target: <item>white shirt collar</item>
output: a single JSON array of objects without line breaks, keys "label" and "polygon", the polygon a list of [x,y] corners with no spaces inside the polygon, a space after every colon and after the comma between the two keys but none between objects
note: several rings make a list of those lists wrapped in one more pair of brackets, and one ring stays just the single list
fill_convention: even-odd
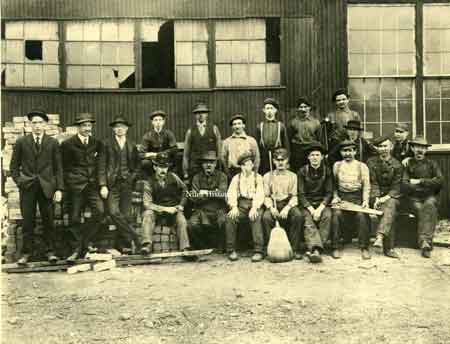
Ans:
[{"label": "white shirt collar", "polygon": [[35,142],[36,142],[37,138],[38,136],[41,144],[42,142],[43,134],[39,135],[37,135],[33,133],[32,135]]},{"label": "white shirt collar", "polygon": [[85,137],[79,134],[77,134],[79,139],[80,139],[80,141],[84,144],[86,141],[86,139],[88,144],[89,142],[89,136]]}]

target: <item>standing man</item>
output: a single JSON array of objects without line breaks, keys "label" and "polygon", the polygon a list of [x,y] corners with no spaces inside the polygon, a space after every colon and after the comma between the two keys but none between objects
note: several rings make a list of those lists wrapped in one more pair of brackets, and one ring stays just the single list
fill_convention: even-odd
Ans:
[{"label": "standing man", "polygon": [[215,151],[219,157],[220,156],[221,136],[217,126],[208,122],[208,118],[210,110],[208,108],[205,104],[197,104],[193,111],[192,111],[196,118],[196,125],[188,130],[186,134],[184,143],[183,166],[183,177],[185,181],[191,180],[193,176],[202,170],[199,160],[203,154],[210,151]]},{"label": "standing man", "polygon": [[[136,180],[139,169],[139,159],[136,144],[127,138],[127,133],[131,123],[122,116],[117,116],[110,124],[114,134],[112,139],[105,141],[99,156],[99,160],[98,177],[100,189],[100,195],[106,202],[107,211],[120,233],[128,242],[132,240],[135,244],[136,250],[140,251],[140,242],[139,237],[131,225],[131,204],[133,187]],[[90,231],[91,236],[96,234]]]},{"label": "standing man", "polygon": [[226,201],[226,194],[228,186],[227,176],[217,168],[217,155],[215,151],[210,151],[203,154],[200,158],[200,163],[202,167],[202,171],[198,173],[193,177],[192,184],[192,189],[190,194],[193,205],[193,213],[188,222],[189,235],[191,239],[192,245],[195,249],[214,247],[219,247],[223,244],[224,234],[224,226],[227,208]]},{"label": "standing man", "polygon": [[[356,147],[354,142],[349,140],[343,140],[340,145],[340,150],[343,160],[335,163],[333,167],[333,173],[335,180],[335,189],[332,204],[337,204],[344,200],[365,207],[369,207],[370,185],[369,171],[367,165],[355,159],[356,151]],[[363,259],[370,259],[369,245],[370,233],[367,213],[354,212],[337,209],[333,209],[333,216],[332,225],[333,237],[332,241],[333,247],[332,258],[340,258],[339,243],[341,234],[344,234],[345,241],[351,241],[353,234],[353,229],[357,228],[358,232],[359,245]]]},{"label": "standing man", "polygon": [[[96,119],[89,113],[80,113],[76,118],[74,125],[78,127],[78,133],[62,143],[62,150],[64,173],[64,179],[67,191],[67,198],[70,205],[69,216],[71,228],[78,240],[76,249],[71,256],[66,259],[70,262],[74,262],[78,258],[84,254],[84,250],[87,243],[86,238],[91,237],[87,231],[89,230],[98,233],[99,229],[98,227],[103,225],[104,221],[104,204],[100,197],[99,193],[97,165],[98,154],[100,153],[102,145],[100,141],[92,137],[92,129]],[[88,205],[92,213],[91,217],[83,226],[81,222],[81,213],[84,209]]]},{"label": "standing man", "polygon": [[186,186],[177,175],[169,171],[169,156],[165,153],[160,153],[153,160],[153,164],[155,172],[151,177],[144,182],[143,204],[144,210],[142,227],[143,233],[142,248],[141,252],[148,255],[152,249],[152,243],[153,231],[159,219],[170,225],[174,223],[176,227],[180,251],[187,250],[190,248],[190,244],[187,229],[187,223],[183,213],[187,198],[186,194],[187,190]]},{"label": "standing man", "polygon": [[307,162],[305,149],[313,142],[316,142],[320,140],[320,132],[321,128],[320,121],[311,115],[312,103],[307,99],[302,97],[297,100],[297,113],[295,117],[290,120],[288,127],[288,132],[291,148],[291,170],[297,173],[300,168]]},{"label": "standing man", "polygon": [[298,203],[297,190],[297,175],[288,169],[288,165],[289,155],[287,149],[280,148],[274,151],[273,160],[275,167],[275,171],[266,173],[263,178],[265,195],[265,199],[264,204],[266,208],[264,212],[262,221],[266,235],[266,242],[269,241],[272,228],[275,226],[275,221],[279,220],[282,226],[287,227],[289,240],[294,251],[295,258],[300,260],[302,256],[299,251],[300,239],[301,239],[302,219],[301,213],[297,207]]},{"label": "standing man", "polygon": [[235,261],[239,258],[236,252],[236,241],[238,224],[245,221],[249,221],[252,233],[254,253],[251,259],[253,263],[263,260],[263,250],[264,240],[261,217],[263,212],[261,208],[265,197],[264,193],[263,178],[255,170],[254,162],[256,157],[250,152],[246,152],[239,157],[238,163],[241,168],[241,172],[235,175],[232,180],[228,189],[227,195],[227,199],[230,209],[226,221],[226,245],[228,257],[231,261]]},{"label": "standing man", "polygon": [[176,161],[177,143],[175,136],[171,130],[165,128],[167,113],[161,110],[156,110],[150,114],[150,118],[152,127],[149,131],[144,134],[141,145],[138,152],[142,162],[142,172],[144,179],[153,174],[152,159],[156,158],[158,154],[163,153],[167,154],[171,165],[174,166]]},{"label": "standing man", "polygon": [[239,157],[244,154],[251,153],[253,156],[254,162],[253,166],[255,171],[259,171],[260,159],[260,155],[258,145],[255,139],[245,133],[245,127],[246,123],[245,118],[242,114],[235,114],[230,120],[230,125],[232,128],[232,135],[223,141],[222,154],[221,158],[224,171],[230,180],[237,174],[241,172],[241,167],[238,163]]},{"label": "standing man", "polygon": [[274,98],[266,98],[264,101],[264,105],[262,110],[265,116],[265,120],[259,123],[256,133],[256,140],[259,146],[261,162],[260,164],[259,171],[262,175],[269,171],[270,171],[269,152],[273,153],[276,148],[285,148],[289,153],[289,141],[286,128],[282,122],[276,119],[276,115],[279,109],[279,104]]},{"label": "standing man", "polygon": [[394,135],[395,142],[394,143],[392,155],[400,162],[403,162],[404,159],[413,157],[414,155],[413,150],[412,152],[411,146],[408,139],[409,131],[408,124],[404,123],[397,123],[395,128]]},{"label": "standing man", "polygon": [[324,245],[330,236],[332,213],[330,206],[330,202],[333,194],[333,176],[331,170],[324,161],[325,149],[319,142],[312,142],[306,151],[308,163],[299,170],[298,175],[298,189],[300,206],[304,219],[304,235],[308,251],[312,253],[309,257],[310,261],[314,263],[323,261],[321,255],[324,249]]},{"label": "standing man", "polygon": [[433,246],[432,243],[434,234],[438,219],[438,196],[443,184],[443,175],[438,165],[433,161],[426,157],[426,152],[431,145],[422,137],[417,137],[413,140],[409,142],[414,153],[414,157],[410,159],[404,170],[402,181],[402,188],[404,195],[408,197],[409,205],[411,209],[415,214],[417,218],[417,223],[418,243],[423,257],[430,258]]},{"label": "standing man", "polygon": [[27,135],[18,139],[14,147],[10,167],[11,174],[20,191],[20,202],[23,221],[23,253],[18,262],[19,265],[26,265],[32,252],[36,212],[36,208],[38,204],[44,227],[44,236],[47,246],[47,259],[54,264],[58,259],[54,252],[54,239],[55,235],[53,201],[60,202],[62,198],[63,185],[63,173],[60,149],[57,141],[44,133],[45,126],[48,121],[47,113],[35,109],[27,114],[28,119],[31,123],[31,135]]},{"label": "standing man", "polygon": [[373,245],[375,248],[382,249],[385,255],[392,258],[400,258],[394,248],[395,239],[394,224],[401,195],[400,188],[403,170],[401,163],[391,155],[392,143],[389,136],[383,136],[374,140],[374,145],[378,147],[379,156],[370,158],[367,163],[370,173],[371,188],[370,195],[370,202],[373,207],[384,212],[380,219],[377,230],[376,239]]}]

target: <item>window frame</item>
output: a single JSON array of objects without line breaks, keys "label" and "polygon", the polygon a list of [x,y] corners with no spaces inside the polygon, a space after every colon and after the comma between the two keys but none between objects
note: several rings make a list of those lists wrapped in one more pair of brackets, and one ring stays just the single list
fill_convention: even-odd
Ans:
[{"label": "window frame", "polygon": [[[78,93],[82,92],[97,93],[174,93],[222,91],[251,90],[276,90],[287,89],[284,84],[269,86],[246,86],[238,87],[234,86],[226,87],[216,87],[215,32],[215,23],[218,18],[207,18],[208,42],[208,57],[209,83],[210,87],[206,88],[142,88],[142,61],[141,50],[140,25],[144,18],[135,18],[115,17],[113,18],[87,18],[65,19],[52,19],[50,20],[57,23],[58,27],[58,41],[59,45],[58,52],[59,80],[59,86],[52,88],[46,87],[2,86],[3,91],[23,91],[27,92],[44,91],[50,91],[64,93]],[[134,42],[135,82],[135,88],[67,88],[67,72],[68,66],[66,54],[66,23],[77,21],[102,20],[121,20],[124,19],[134,20]],[[180,18],[156,17],[150,19],[175,20],[196,20],[196,18]],[[24,21],[28,21],[28,19],[13,19],[4,18],[1,22],[6,24],[10,22]],[[267,16],[265,17],[231,17],[225,19],[245,19],[258,18],[267,19],[272,17]],[[31,19],[30,21],[48,21],[51,19]],[[283,71],[282,60],[280,60],[280,76]],[[280,31],[282,35],[282,26],[280,26]],[[281,83],[284,78],[280,78]]]}]

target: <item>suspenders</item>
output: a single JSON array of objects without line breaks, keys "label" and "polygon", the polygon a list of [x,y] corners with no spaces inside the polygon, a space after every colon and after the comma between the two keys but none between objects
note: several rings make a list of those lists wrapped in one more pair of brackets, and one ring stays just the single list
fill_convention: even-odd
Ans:
[{"label": "suspenders", "polygon": [[[281,123],[279,120],[277,123],[277,138],[275,144],[275,148],[280,147],[281,145]],[[263,132],[264,122],[261,122],[260,125],[260,133],[261,131],[260,143],[262,147],[265,147],[265,145],[263,137]]]}]

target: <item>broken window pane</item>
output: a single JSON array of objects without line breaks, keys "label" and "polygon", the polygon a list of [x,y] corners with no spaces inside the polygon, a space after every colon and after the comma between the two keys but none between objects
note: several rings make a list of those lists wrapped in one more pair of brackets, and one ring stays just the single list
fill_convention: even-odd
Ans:
[{"label": "broken window pane", "polygon": [[8,64],[6,67],[6,86],[11,86],[15,87],[22,86],[24,85],[23,76],[23,65],[21,64]]},{"label": "broken window pane", "polygon": [[23,62],[24,60],[24,45],[23,41],[15,40],[7,40],[6,43],[6,62],[16,62],[14,63]]},{"label": "broken window pane", "polygon": [[80,66],[67,66],[67,87],[70,88],[83,88],[84,86],[83,79],[84,67]]},{"label": "broken window pane", "polygon": [[133,66],[119,66],[118,68],[119,72],[118,77],[119,84],[119,88],[135,88],[135,67]]},{"label": "broken window pane", "polygon": [[58,52],[59,42],[57,41],[44,41],[43,44],[43,62],[48,63],[58,63]]},{"label": "broken window pane", "polygon": [[232,86],[231,79],[231,64],[217,64],[216,67],[216,85],[219,87],[230,87]]},{"label": "broken window pane", "polygon": [[59,87],[59,66],[55,65],[43,65],[42,80],[42,85],[45,87]]},{"label": "broken window pane", "polygon": [[101,87],[104,88],[117,88],[119,87],[118,74],[119,72],[117,67],[113,66],[108,66],[106,67],[102,67],[101,74],[102,74],[101,83]]},{"label": "broken window pane", "polygon": [[193,88],[208,88],[209,86],[209,79],[208,66],[206,65],[196,65],[198,66],[193,66]]},{"label": "broken window pane", "polygon": [[157,42],[158,40],[158,33],[162,24],[164,23],[164,21],[157,19],[150,19],[148,20],[143,20],[141,23],[141,39],[142,41],[151,42]]},{"label": "broken window pane", "polygon": [[24,34],[23,29],[23,22],[7,22],[5,26],[5,38],[8,39],[22,39]]},{"label": "broken window pane", "polygon": [[25,86],[36,87],[41,87],[42,85],[42,65],[30,64],[25,64],[25,74],[24,72],[25,80]]},{"label": "broken window pane", "polygon": [[83,24],[83,40],[86,41],[100,41],[100,21],[85,21]]},{"label": "broken window pane", "polygon": [[271,62],[276,63],[280,63],[280,37],[281,33],[280,28],[280,18],[267,18],[266,21],[266,62],[269,63]]},{"label": "broken window pane", "polygon": [[35,61],[37,60],[42,61],[43,57],[42,50],[42,41],[40,40],[26,40],[25,43],[25,56],[27,60]]}]

